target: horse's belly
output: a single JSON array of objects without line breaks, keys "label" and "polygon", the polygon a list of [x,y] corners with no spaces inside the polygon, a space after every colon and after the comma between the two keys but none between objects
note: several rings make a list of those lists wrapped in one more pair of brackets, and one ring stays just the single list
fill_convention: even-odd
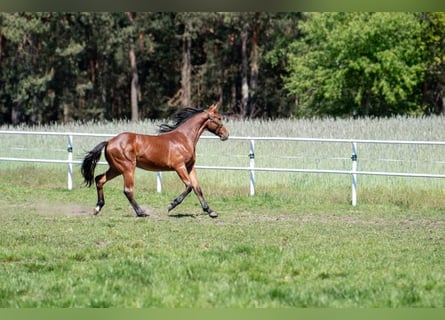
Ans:
[{"label": "horse's belly", "polygon": [[146,160],[138,160],[136,164],[137,167],[145,170],[152,171],[169,171],[174,170],[174,169],[166,164],[162,163],[157,163],[152,161]]}]

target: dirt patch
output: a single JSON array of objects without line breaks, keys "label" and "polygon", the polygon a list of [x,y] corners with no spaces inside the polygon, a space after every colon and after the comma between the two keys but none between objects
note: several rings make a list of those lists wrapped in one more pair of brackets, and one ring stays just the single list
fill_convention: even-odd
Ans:
[{"label": "dirt patch", "polygon": [[[45,215],[51,215],[80,216],[93,216],[93,211],[94,207],[90,205],[66,204],[35,203],[25,203],[23,204],[9,204],[0,206],[0,210],[9,210],[20,211],[28,213],[38,214]],[[142,208],[149,216],[149,218],[161,219],[162,218],[167,219],[169,216],[161,214],[154,212],[151,208],[143,207]],[[130,217],[135,216],[134,212],[130,206],[128,206],[128,210],[124,210],[124,215]],[[103,211],[98,215],[106,215],[112,208],[104,208]]]},{"label": "dirt patch", "polygon": [[92,214],[93,210],[90,206],[74,205],[57,204],[35,203],[30,204],[12,204],[1,207],[12,209],[18,209],[24,212],[30,213],[41,214],[46,214],[50,215],[57,214],[72,216],[86,216]]},{"label": "dirt patch", "polygon": [[[76,216],[84,216],[91,215],[93,210],[90,206],[74,205],[57,205],[55,206],[48,206],[49,212],[55,212],[63,215]],[[41,209],[45,209],[44,205]]]},{"label": "dirt patch", "polygon": [[397,218],[371,217],[355,215],[333,215],[327,212],[325,215],[319,214],[315,215],[309,214],[293,214],[275,215],[253,214],[245,212],[247,213],[239,213],[236,218],[230,221],[220,220],[216,223],[225,224],[238,224],[248,221],[254,223],[258,222],[285,223],[290,223],[294,222],[302,224],[309,224],[313,223],[322,224],[334,224],[332,223],[355,225],[361,225],[381,227],[393,227],[395,226],[409,228],[421,227],[433,229],[445,227],[445,220],[439,219],[409,218]]},{"label": "dirt patch", "polygon": [[[145,212],[149,215],[146,219],[166,220],[182,220],[192,219],[199,223],[211,221],[216,224],[227,225],[238,225],[246,223],[262,223],[266,222],[277,223],[289,223],[310,224],[314,223],[325,224],[350,224],[383,227],[392,227],[415,228],[420,227],[432,230],[445,227],[445,220],[441,219],[411,218],[397,218],[371,217],[359,215],[334,215],[329,213],[323,214],[278,214],[254,214],[250,212],[224,213],[215,219],[208,218],[207,214],[201,212],[191,213],[184,212],[180,210],[168,213],[147,207],[142,207]],[[12,209],[11,210],[44,215],[60,215],[76,217],[86,216],[93,216],[93,207],[90,205],[66,204],[30,203],[23,204],[9,204],[0,206],[0,211]],[[130,205],[122,214],[126,217],[136,217]],[[99,215],[107,216],[112,208],[106,207]]]}]

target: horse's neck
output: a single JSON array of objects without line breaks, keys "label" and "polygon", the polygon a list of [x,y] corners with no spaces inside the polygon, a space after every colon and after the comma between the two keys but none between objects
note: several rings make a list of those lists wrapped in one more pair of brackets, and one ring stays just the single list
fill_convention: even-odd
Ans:
[{"label": "horse's neck", "polygon": [[205,115],[204,114],[200,114],[195,116],[189,120],[179,127],[178,128],[177,130],[186,136],[193,145],[195,147],[200,137],[204,130],[204,124],[206,120],[207,120]]}]

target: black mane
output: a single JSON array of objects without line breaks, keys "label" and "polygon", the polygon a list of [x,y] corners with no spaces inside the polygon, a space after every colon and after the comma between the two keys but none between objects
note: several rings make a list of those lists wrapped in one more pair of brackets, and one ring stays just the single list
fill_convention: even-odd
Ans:
[{"label": "black mane", "polygon": [[164,133],[169,132],[175,129],[192,117],[204,111],[203,109],[187,107],[180,110],[175,113],[174,118],[175,123],[173,125],[167,124],[163,124],[159,125],[159,133]]}]

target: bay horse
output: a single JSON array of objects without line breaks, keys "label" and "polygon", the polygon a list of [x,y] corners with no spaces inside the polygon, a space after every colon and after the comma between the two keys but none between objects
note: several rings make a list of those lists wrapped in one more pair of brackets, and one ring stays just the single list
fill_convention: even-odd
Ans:
[{"label": "bay horse", "polygon": [[[159,135],[146,135],[128,132],[121,133],[107,141],[103,141],[85,155],[81,167],[81,173],[84,179],[85,185],[89,187],[95,182],[97,190],[97,204],[93,211],[94,215],[98,215],[105,203],[103,189],[104,184],[118,176],[123,175],[124,193],[138,217],[148,216],[137,203],[134,197],[134,176],[136,167],[151,171],[175,171],[185,185],[185,191],[172,201],[168,208],[168,213],[182,202],[187,195],[193,190],[200,202],[203,211],[213,218],[217,218],[218,214],[209,208],[198,182],[195,168],[196,154],[196,145],[203,131],[207,130],[220,137],[221,142],[227,140],[229,136],[229,130],[222,124],[221,115],[217,113],[218,105],[214,104],[207,109],[186,108],[182,109],[175,114],[176,123],[172,125],[166,124],[160,125]],[[95,167],[101,156],[102,149],[109,166],[107,171],[94,177]]]}]

